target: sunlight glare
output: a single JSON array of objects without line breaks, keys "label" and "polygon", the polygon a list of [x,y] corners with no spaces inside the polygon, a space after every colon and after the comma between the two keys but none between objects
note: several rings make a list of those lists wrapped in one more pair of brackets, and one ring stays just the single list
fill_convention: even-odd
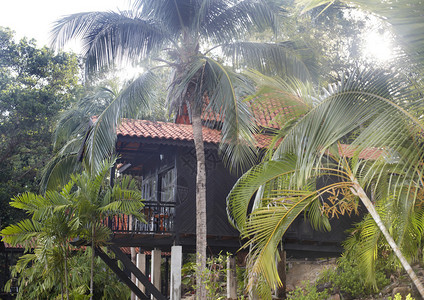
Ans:
[{"label": "sunlight glare", "polygon": [[363,56],[367,59],[376,61],[381,62],[386,62],[393,58],[393,48],[392,41],[389,34],[381,34],[375,31],[370,31],[365,37],[364,41]]}]

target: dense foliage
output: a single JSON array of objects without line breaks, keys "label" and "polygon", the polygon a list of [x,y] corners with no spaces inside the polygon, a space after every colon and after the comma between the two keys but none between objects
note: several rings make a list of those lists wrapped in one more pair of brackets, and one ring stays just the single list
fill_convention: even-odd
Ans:
[{"label": "dense foliage", "polygon": [[[327,280],[341,291],[352,296],[359,296],[365,289],[361,284],[377,287],[387,279],[378,272],[376,254],[380,252],[394,267],[398,264],[380,231],[385,225],[409,261],[421,259],[423,223],[422,140],[416,133],[423,131],[422,106],[422,3],[410,0],[407,6],[381,0],[381,14],[388,23],[381,31],[393,26],[395,34],[406,43],[399,58],[403,63],[396,74],[388,71],[370,72],[361,69],[351,72],[352,67],[369,63],[362,59],[359,45],[369,20],[377,20],[375,16],[360,10],[373,8],[365,1],[357,1],[359,6],[341,7],[337,1],[298,0],[306,5],[306,22],[296,16],[286,20],[287,31],[279,36],[281,43],[266,48],[254,43],[235,40],[245,38],[244,33],[277,24],[268,10],[257,9],[249,10],[252,1],[240,1],[244,6],[228,19],[234,27],[224,26],[215,19],[222,11],[233,10],[225,1],[214,7],[214,2],[190,1],[190,11],[177,6],[186,1],[162,1],[169,6],[158,5],[156,1],[135,1],[138,12],[77,14],[60,20],[56,29],[58,45],[85,32],[93,47],[86,51],[88,69],[95,70],[112,65],[118,53],[123,53],[122,59],[132,58],[139,59],[153,55],[169,69],[173,69],[168,98],[175,113],[187,104],[196,117],[203,106],[206,93],[209,97],[211,109],[221,110],[226,104],[220,101],[231,99],[225,120],[233,114],[231,105],[239,101],[233,89],[233,82],[243,86],[249,81],[227,68],[222,60],[216,59],[216,52],[203,49],[214,41],[240,70],[250,64],[269,74],[280,75],[286,80],[296,73],[301,80],[321,75],[324,81],[340,81],[329,86],[321,96],[304,93],[307,89],[293,80],[272,96],[292,94],[302,107],[301,120],[291,120],[275,140],[275,151],[269,151],[265,161],[244,175],[229,198],[230,218],[246,237],[254,237],[250,243],[250,269],[264,278],[249,277],[249,289],[265,280],[271,285],[279,284],[275,277],[275,250],[288,226],[304,209],[317,227],[326,228],[328,224],[319,196],[328,190],[315,191],[315,178],[329,175],[340,176],[337,188],[342,192],[340,202],[354,207],[358,205],[358,196],[371,207],[376,216],[366,217],[348,242],[352,257],[358,256],[362,260],[341,263],[336,273],[328,274]],[[37,189],[38,173],[50,152],[50,135],[57,112],[69,106],[78,90],[76,57],[63,53],[55,54],[46,48],[36,49],[31,41],[13,42],[13,34],[8,30],[0,29],[0,134],[3,142],[0,148],[0,204],[4,204],[12,195]],[[101,117],[116,125],[126,109],[135,112],[153,97],[150,89],[154,82],[150,72],[132,83],[124,93],[112,93],[107,101],[109,109]],[[319,70],[312,69],[308,55],[298,55],[291,59],[289,54],[312,46],[321,54]],[[360,152],[371,147],[389,149],[388,154],[372,162],[360,159]],[[97,157],[97,164],[114,144],[116,136],[113,129],[107,143],[96,150],[91,149],[91,158]],[[10,222],[17,215],[2,205],[0,225]],[[99,29],[108,23],[122,24],[121,20],[128,20],[128,27],[120,27],[105,34]],[[352,160],[341,153],[339,143],[354,143]],[[248,216],[249,200],[255,193],[258,210]],[[95,244],[94,232],[88,221],[85,236]],[[256,60],[263,55],[264,59],[276,58],[280,65]],[[252,137],[250,128],[244,132],[242,145]],[[183,21],[178,13],[169,17],[173,10],[187,12]],[[231,133],[233,127],[224,125],[223,132]],[[344,76],[333,71],[350,69]],[[281,8],[287,1],[274,0]],[[323,11],[322,3],[334,4]],[[364,191],[373,190],[372,200]],[[99,121],[94,130],[103,131]],[[149,23],[138,14],[151,18]],[[209,22],[203,16],[209,16],[215,22]],[[312,84],[317,86],[321,80],[314,80]],[[326,296],[315,290],[317,297]],[[113,45],[109,50],[104,44]],[[110,43],[116,39],[122,43]],[[141,32],[147,36],[137,36]]]},{"label": "dense foliage", "polygon": [[[12,275],[18,278],[18,291],[16,299],[60,299],[63,289],[63,283],[59,281],[59,277],[47,267],[46,269],[46,262],[41,259],[33,259],[29,268],[22,261],[12,268]],[[73,249],[68,260],[69,272],[69,293],[70,299],[89,299],[89,293],[91,251],[89,247],[86,251]],[[130,298],[130,291],[128,287],[120,281],[116,275],[112,272],[100,258],[95,258],[95,270],[104,270],[104,272],[96,272],[94,278],[94,299],[102,299],[106,300],[110,299],[125,300]],[[4,289],[10,291],[10,280]],[[32,258],[33,254],[26,254],[28,258]]]},{"label": "dense foliage", "polygon": [[14,41],[13,32],[8,29],[0,28],[0,135],[1,139],[0,150],[0,228],[20,218],[19,213],[10,209],[8,203],[11,197],[26,191],[38,191],[39,172],[50,157],[52,133],[58,112],[70,106],[80,87],[78,80],[79,70],[77,56],[65,53],[55,53],[47,48],[37,49],[33,40],[22,39],[19,43]]},{"label": "dense foliage", "polygon": [[[108,217],[120,217],[124,215],[134,215],[143,220],[139,213],[142,207],[141,194],[137,187],[136,182],[128,177],[120,177],[111,188],[109,180],[110,170],[115,160],[104,162],[99,172],[93,173],[86,171],[71,176],[71,180],[59,191],[47,191],[45,195],[39,195],[29,192],[14,197],[10,204],[14,207],[25,211],[29,217],[16,224],[8,226],[0,232],[4,241],[16,246],[20,245],[29,252],[21,257],[14,269],[14,275],[19,277],[20,292],[19,297],[37,298],[46,293],[60,293],[69,299],[69,294],[76,288],[72,280],[78,282],[79,278],[73,279],[75,272],[83,272],[87,279],[78,286],[81,294],[86,294],[90,283],[89,291],[93,294],[99,292],[94,290],[95,248],[104,246],[110,241],[111,231],[105,222]],[[70,265],[77,249],[70,242],[75,239],[79,239],[81,244],[91,246],[90,252],[91,266],[87,266],[86,271],[78,271],[81,266],[77,264]]]}]

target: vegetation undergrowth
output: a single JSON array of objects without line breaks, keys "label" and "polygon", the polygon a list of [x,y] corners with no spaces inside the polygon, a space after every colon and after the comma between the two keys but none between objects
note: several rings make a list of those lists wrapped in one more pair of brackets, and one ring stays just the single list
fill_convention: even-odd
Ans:
[{"label": "vegetation undergrowth", "polygon": [[375,276],[377,285],[375,288],[366,281],[363,270],[358,265],[353,257],[349,255],[343,255],[337,262],[337,266],[335,269],[329,268],[322,273],[314,284],[307,282],[303,288],[299,287],[287,294],[289,299],[298,299],[311,300],[328,299],[329,296],[333,294],[339,294],[345,299],[354,299],[371,295],[379,292],[383,288],[390,283],[389,274],[390,267],[382,263],[377,264]]},{"label": "vegetation undergrowth", "polygon": [[338,293],[349,298],[357,298],[363,296],[370,295],[380,290],[385,286],[390,283],[390,279],[386,275],[387,266],[381,265],[376,268],[375,276],[377,285],[375,288],[366,282],[363,272],[352,257],[346,256],[342,256],[338,261],[336,270],[328,269],[322,273],[317,282],[317,286],[329,286],[329,291],[333,294]]},{"label": "vegetation undergrowth", "polygon": [[[201,273],[201,277],[206,287],[207,295],[207,299],[215,300],[226,299],[226,294],[227,288],[226,284],[227,276],[227,261],[231,253],[224,254],[220,253],[218,255],[210,256],[207,260],[207,268]],[[196,274],[199,270],[199,268],[195,261],[195,255],[193,254],[188,256],[187,260],[182,267],[182,274],[183,294],[187,294],[192,293],[196,290],[196,286],[195,282]],[[236,294],[241,295],[238,299],[244,299],[244,290],[245,292],[244,277],[245,273],[243,268],[236,267],[237,281],[238,290]]]},{"label": "vegetation undergrowth", "polygon": [[307,282],[304,288],[297,287],[294,291],[289,292],[287,297],[288,299],[305,300],[323,300],[327,299],[330,295],[327,289],[323,289],[325,290],[319,292],[316,285]]}]

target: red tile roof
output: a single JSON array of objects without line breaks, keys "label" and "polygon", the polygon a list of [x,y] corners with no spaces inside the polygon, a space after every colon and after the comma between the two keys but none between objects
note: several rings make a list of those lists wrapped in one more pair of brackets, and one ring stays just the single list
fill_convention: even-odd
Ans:
[{"label": "red tile roof", "polygon": [[[193,141],[193,136],[192,125],[186,124],[178,124],[167,122],[160,122],[144,120],[124,119],[118,129],[118,136],[158,139],[164,141],[174,140],[175,141]],[[207,128],[204,125],[203,130],[204,141],[208,143],[218,144],[221,139],[219,130]],[[385,154],[384,150],[377,148],[369,148],[364,150],[359,154],[359,158],[364,159],[370,159],[374,160]],[[272,137],[268,135],[260,134],[255,136],[259,148],[265,148],[270,144]],[[348,145],[340,145],[339,150],[340,155],[348,157],[352,157],[356,149],[351,147]]]},{"label": "red tile roof", "polygon": [[[270,128],[279,129],[284,122],[285,121],[293,117],[293,113],[299,109],[296,105],[288,106],[285,102],[281,101],[277,98],[270,98],[266,95],[266,99],[257,99],[253,102],[249,102],[249,105],[252,110],[256,125],[263,128]],[[224,115],[223,117],[222,112],[216,113],[207,107],[208,102],[204,104],[202,119],[205,121],[214,121],[219,122],[223,121]],[[185,104],[181,109],[176,118],[174,123],[185,124],[190,124],[189,112]]]},{"label": "red tile roof", "polygon": [[282,124],[289,119],[293,117],[292,115],[296,110],[296,106],[286,106],[277,99],[266,99],[266,101],[256,101],[251,104],[251,106],[257,125],[264,128],[269,128],[280,129]]},{"label": "red tile roof", "polygon": [[[361,159],[366,159],[375,160],[382,156],[386,154],[386,151],[383,149],[371,147],[363,150],[360,152],[358,157]],[[348,157],[352,157],[356,151],[355,147],[349,146],[351,145],[349,145],[343,144],[339,145],[339,154],[342,156]]]},{"label": "red tile roof", "polygon": [[[192,125],[184,124],[178,124],[166,122],[160,122],[144,120],[124,119],[118,129],[118,135],[134,137],[156,138],[161,139],[165,139],[187,141],[193,141],[193,136]],[[204,141],[210,143],[219,143],[220,139],[220,131],[204,127],[203,130]]]},{"label": "red tile roof", "polygon": [[[192,125],[186,124],[179,124],[167,122],[152,121],[144,120],[124,119],[118,129],[118,136],[131,137],[140,137],[165,140],[186,141],[193,141],[193,136]],[[218,144],[221,140],[221,134],[219,130],[207,128],[208,127],[203,126],[203,137],[205,142],[209,143]],[[257,135],[256,138],[259,147],[266,147],[271,142],[271,137],[264,135]]]}]

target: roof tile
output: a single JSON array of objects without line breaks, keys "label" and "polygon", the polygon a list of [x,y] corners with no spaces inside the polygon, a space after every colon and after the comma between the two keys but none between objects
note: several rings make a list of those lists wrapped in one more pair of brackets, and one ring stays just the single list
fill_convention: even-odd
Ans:
[{"label": "roof tile", "polygon": [[[145,138],[149,138],[163,140],[188,141],[193,141],[193,133],[191,124],[180,124],[165,122],[143,120],[127,119],[123,119],[121,124],[118,129],[118,136]],[[205,142],[209,143],[218,144],[221,140],[220,131],[203,126],[203,137]],[[384,150],[377,148],[369,148],[364,150],[359,154],[359,158],[364,159],[370,159],[374,160],[385,154]],[[266,148],[271,142],[273,136],[261,134],[257,134],[255,137],[257,142],[257,146],[261,148]],[[347,145],[340,145],[339,150],[340,155],[348,157],[352,157],[354,155],[355,149]]]},{"label": "roof tile", "polygon": [[[193,141],[193,134],[192,125],[186,124],[179,124],[166,122],[142,120],[128,119],[124,119],[118,129],[118,135],[129,137],[140,137],[166,140]],[[219,130],[213,129],[203,126],[203,137],[205,142],[210,143],[218,144],[222,138]],[[271,138],[264,135],[257,135],[258,147],[264,147],[269,144]]]}]

